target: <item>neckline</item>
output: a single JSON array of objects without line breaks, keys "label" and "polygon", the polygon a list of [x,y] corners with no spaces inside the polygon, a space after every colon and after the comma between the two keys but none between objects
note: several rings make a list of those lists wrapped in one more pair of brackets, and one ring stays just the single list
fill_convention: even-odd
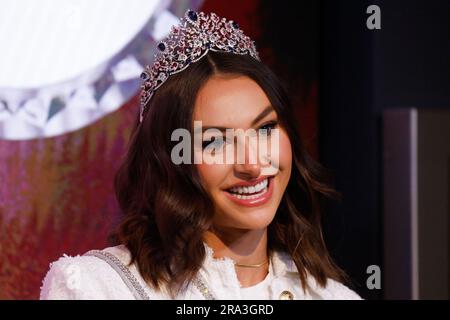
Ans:
[{"label": "neckline", "polygon": [[267,286],[270,282],[270,281],[272,274],[269,266],[269,271],[265,278],[263,280],[256,284],[248,287],[240,287],[241,291],[251,291],[255,289],[261,288]]}]

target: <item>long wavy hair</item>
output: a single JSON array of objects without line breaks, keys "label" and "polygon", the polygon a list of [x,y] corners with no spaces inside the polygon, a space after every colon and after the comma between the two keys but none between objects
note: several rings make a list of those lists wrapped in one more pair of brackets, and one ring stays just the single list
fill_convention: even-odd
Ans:
[{"label": "long wavy hair", "polygon": [[174,296],[195,277],[205,258],[204,233],[211,228],[214,211],[214,204],[203,187],[195,164],[174,164],[171,160],[171,151],[176,142],[170,141],[173,130],[183,127],[193,133],[193,110],[198,91],[209,78],[216,74],[242,75],[253,79],[265,92],[276,112],[281,126],[286,130],[292,146],[293,162],[291,176],[277,212],[268,229],[268,251],[280,250],[290,255],[297,266],[302,287],[306,290],[308,273],[315,278],[319,285],[325,286],[328,278],[343,280],[344,274],[331,258],[322,235],[320,207],[321,200],[337,194],[325,181],[323,168],[308,155],[303,146],[297,132],[290,102],[282,84],[268,67],[249,56],[225,53],[209,52],[206,56],[182,72],[171,76],[156,92],[146,107],[146,113],[141,124],[136,117],[127,153],[115,177],[115,193],[124,216],[111,238],[117,243],[124,244],[129,249],[132,259],[130,263],[136,263],[140,273],[148,284],[158,290],[164,286]]}]

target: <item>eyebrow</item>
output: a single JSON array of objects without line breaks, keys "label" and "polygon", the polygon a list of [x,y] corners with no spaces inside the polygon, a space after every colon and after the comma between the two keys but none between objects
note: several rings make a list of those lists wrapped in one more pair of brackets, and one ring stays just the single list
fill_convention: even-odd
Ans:
[{"label": "eyebrow", "polygon": [[[272,105],[269,105],[251,122],[251,126],[254,126],[263,119],[269,114],[274,111],[275,111]],[[226,129],[230,129],[232,128],[228,128],[219,126],[202,126],[202,132],[203,132],[209,129],[216,129],[222,132],[226,132]]]}]

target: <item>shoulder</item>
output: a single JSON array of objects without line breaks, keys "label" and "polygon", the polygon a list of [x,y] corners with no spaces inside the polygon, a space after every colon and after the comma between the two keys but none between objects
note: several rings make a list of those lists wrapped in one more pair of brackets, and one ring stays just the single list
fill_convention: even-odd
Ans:
[{"label": "shoulder", "polygon": [[[328,278],[325,288],[319,285],[314,277],[307,271],[307,280],[308,294],[304,296],[307,299],[343,300],[360,300],[361,298],[358,294],[343,284],[333,279]],[[298,271],[296,266],[290,255],[284,252],[276,252],[272,261],[275,269],[275,274],[282,274],[291,281],[299,277]],[[302,291],[300,282],[295,281],[295,286],[298,292]]]},{"label": "shoulder", "polygon": [[323,299],[334,300],[362,300],[362,298],[354,291],[345,285],[335,280],[329,278],[325,287],[317,289],[315,292],[321,296],[319,297]]},{"label": "shoulder", "polygon": [[[80,256],[81,255],[73,256],[64,255],[56,261],[50,264],[50,267],[43,281],[40,295],[40,299],[133,299],[133,295],[129,291],[127,287],[116,271],[105,261],[95,256],[86,255]],[[121,246],[104,249],[102,252],[110,252],[126,254]]]},{"label": "shoulder", "polygon": [[312,275],[308,273],[308,286],[312,299],[335,300],[362,300],[362,298],[354,291],[342,283],[331,278],[327,278],[326,284],[324,287],[318,284],[316,280]]}]

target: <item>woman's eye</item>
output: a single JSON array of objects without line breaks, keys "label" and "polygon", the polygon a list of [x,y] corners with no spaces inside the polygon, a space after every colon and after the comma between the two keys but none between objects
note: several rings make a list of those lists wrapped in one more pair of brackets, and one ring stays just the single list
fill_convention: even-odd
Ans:
[{"label": "woman's eye", "polygon": [[278,122],[275,121],[265,124],[259,128],[259,134],[262,135],[271,135],[273,129],[276,127],[277,123]]}]

